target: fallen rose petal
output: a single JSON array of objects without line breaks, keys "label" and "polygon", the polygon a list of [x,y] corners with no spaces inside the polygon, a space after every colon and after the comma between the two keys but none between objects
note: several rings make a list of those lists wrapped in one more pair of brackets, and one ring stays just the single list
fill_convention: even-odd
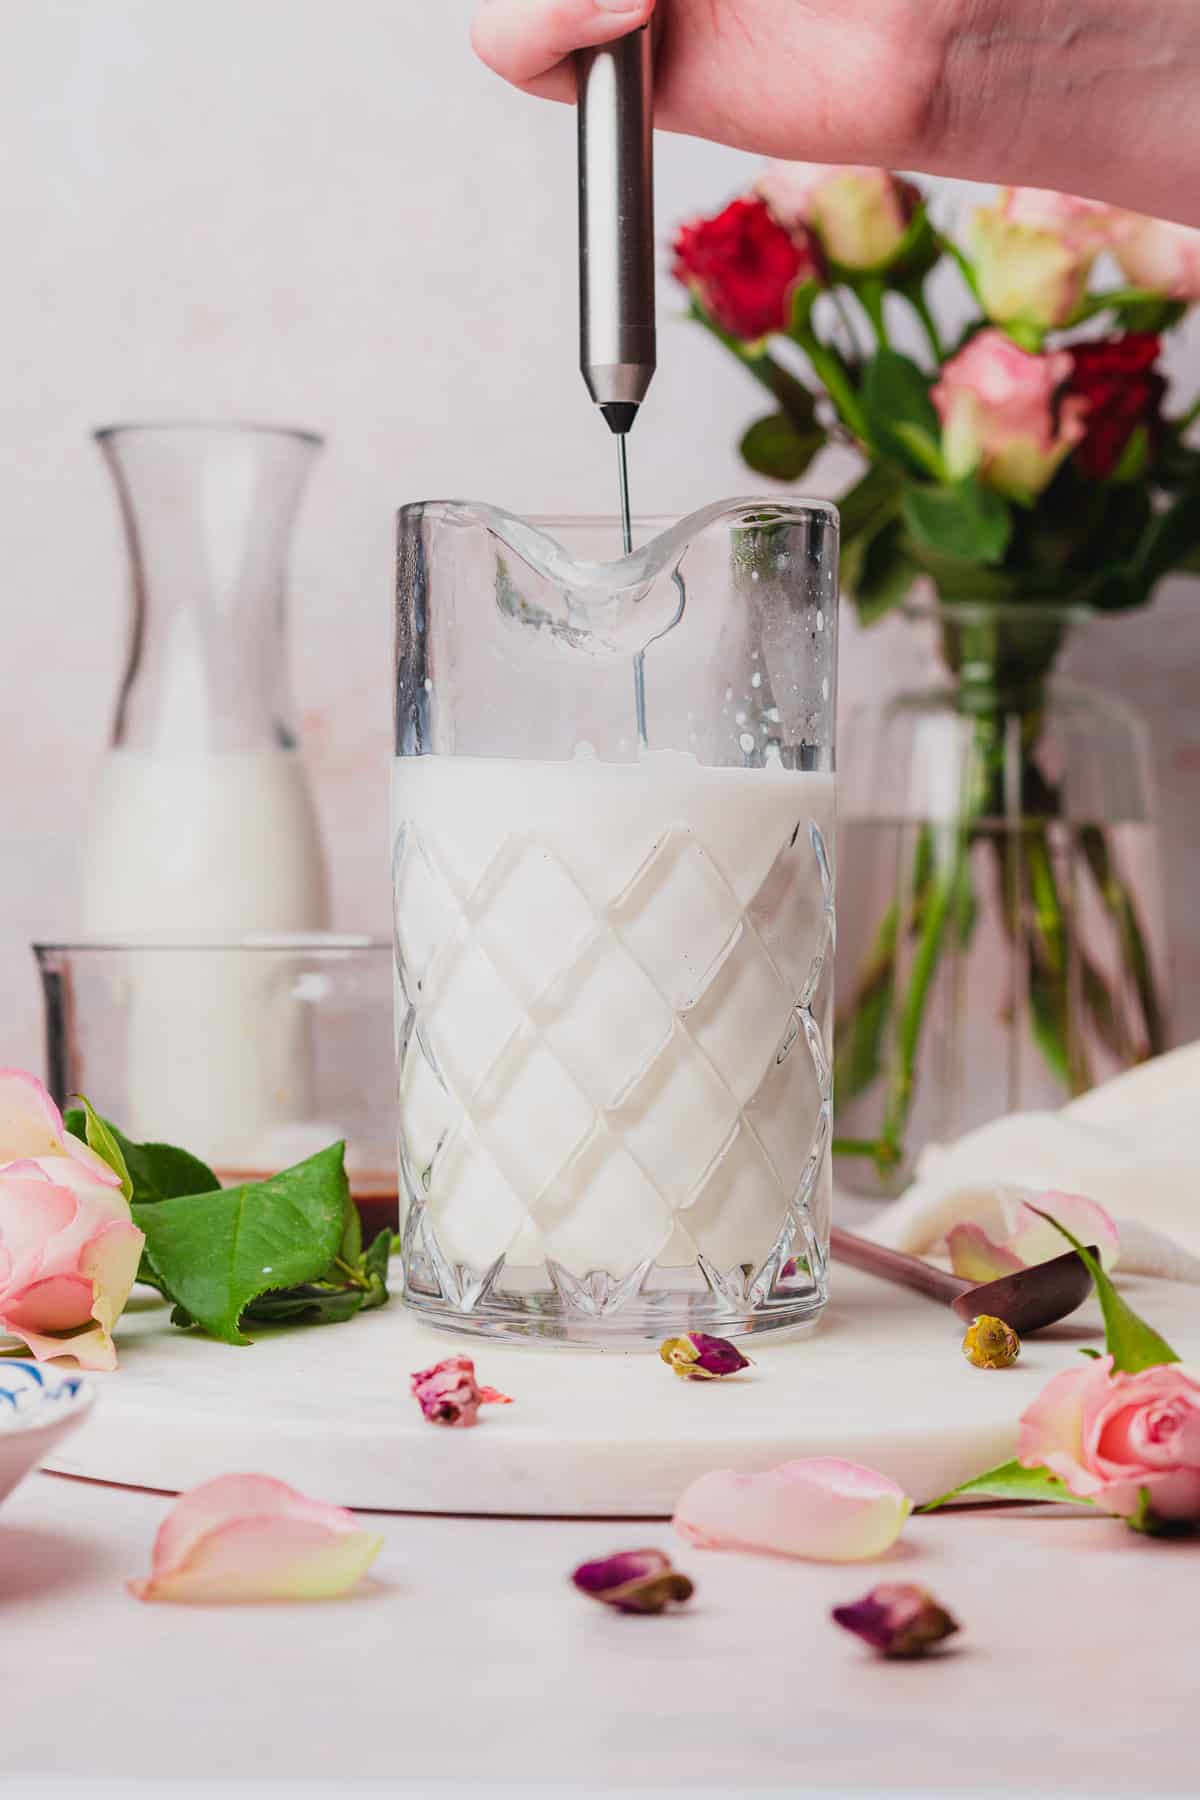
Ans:
[{"label": "fallen rose petal", "polygon": [[674,1569],[665,1553],[655,1548],[618,1553],[606,1558],[581,1564],[573,1571],[571,1579],[578,1589],[597,1601],[627,1613],[661,1613],[670,1603],[681,1604],[692,1596],[695,1587],[689,1578]]},{"label": "fallen rose petal", "polygon": [[382,1546],[383,1538],[363,1531],[351,1512],[310,1499],[280,1481],[262,1475],[234,1475],[211,1480],[177,1499],[154,1541],[150,1578],[129,1583],[130,1593],[145,1601],[222,1603],[333,1598],[355,1587]]},{"label": "fallen rose petal", "polygon": [[1064,1237],[1039,1213],[1049,1213],[1085,1244],[1096,1245],[1103,1268],[1111,1269],[1119,1259],[1120,1237],[1114,1221],[1101,1205],[1083,1196],[1058,1192],[1040,1194],[1018,1189],[991,1190],[979,1198],[987,1220],[965,1220],[946,1229],[946,1243],[954,1273],[978,1284],[1066,1254],[1069,1247]]},{"label": "fallen rose petal", "polygon": [[664,1340],[659,1349],[660,1358],[669,1365],[675,1374],[685,1379],[716,1379],[735,1373],[749,1366],[749,1362],[730,1341],[701,1332],[692,1332]]},{"label": "fallen rose petal", "polygon": [[673,1522],[681,1536],[698,1547],[764,1551],[821,1561],[855,1561],[880,1556],[897,1540],[912,1503],[891,1478],[863,1466],[833,1457],[796,1460],[762,1473],[741,1475],[724,1469],[701,1476],[686,1489],[677,1506]]},{"label": "fallen rose petal", "polygon": [[857,1635],[887,1658],[912,1658],[926,1655],[931,1647],[959,1630],[958,1622],[926,1590],[911,1584],[879,1584],[858,1602],[833,1608],[831,1614],[835,1622]]},{"label": "fallen rose petal", "polygon": [[464,1356],[448,1357],[427,1370],[413,1373],[410,1378],[411,1390],[425,1418],[431,1423],[456,1428],[469,1428],[477,1423],[479,1407],[484,1404],[512,1404],[511,1398],[491,1386],[482,1386],[477,1382],[473,1360]]}]

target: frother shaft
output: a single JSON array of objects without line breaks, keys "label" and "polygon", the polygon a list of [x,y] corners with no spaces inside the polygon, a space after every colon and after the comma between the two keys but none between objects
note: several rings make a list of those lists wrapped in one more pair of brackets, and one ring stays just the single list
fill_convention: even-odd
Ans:
[{"label": "frother shaft", "polygon": [[653,196],[652,105],[653,65],[651,30],[647,25],[613,43],[577,52],[580,306],[580,358],[585,383],[614,430],[626,431],[651,381],[656,361]]}]

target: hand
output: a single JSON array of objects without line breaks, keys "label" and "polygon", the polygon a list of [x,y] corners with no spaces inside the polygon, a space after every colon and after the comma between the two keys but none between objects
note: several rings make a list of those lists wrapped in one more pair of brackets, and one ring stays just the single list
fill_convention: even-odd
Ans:
[{"label": "hand", "polygon": [[[656,124],[784,159],[865,164],[1062,189],[1191,223],[1200,223],[1200,104],[1200,24],[1194,0],[1146,0],[1114,7],[1109,0],[659,0]],[[472,38],[482,60],[527,92],[569,102],[574,97],[573,50],[617,38],[648,21],[657,0],[480,0]]]}]

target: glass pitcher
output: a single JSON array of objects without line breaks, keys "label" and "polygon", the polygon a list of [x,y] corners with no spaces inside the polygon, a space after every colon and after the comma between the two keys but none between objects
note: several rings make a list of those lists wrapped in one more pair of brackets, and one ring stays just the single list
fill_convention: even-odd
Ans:
[{"label": "glass pitcher", "polygon": [[[95,434],[119,497],[130,576],[130,630],[110,749],[99,774],[82,861],[82,922],[85,939],[129,952],[129,972],[118,1007],[127,1025],[118,1074],[129,1101],[118,1122],[131,1136],[186,1144],[219,1169],[274,1166],[313,1105],[308,1024],[279,963],[239,954],[245,934],[313,932],[327,925],[326,872],[310,790],[291,724],[285,608],[288,545],[299,500],[321,440],[310,432],[237,423],[166,423],[108,428]],[[193,945],[212,951],[202,959],[188,953]]]},{"label": "glass pitcher", "polygon": [[747,500],[713,506],[679,522],[641,521],[633,554],[613,561],[619,527],[610,520],[522,521],[484,505],[419,503],[400,512],[393,824],[401,1208],[405,1299],[432,1322],[476,1332],[631,1347],[691,1328],[729,1336],[811,1322],[824,1306],[829,1215],[837,515],[830,505]]}]

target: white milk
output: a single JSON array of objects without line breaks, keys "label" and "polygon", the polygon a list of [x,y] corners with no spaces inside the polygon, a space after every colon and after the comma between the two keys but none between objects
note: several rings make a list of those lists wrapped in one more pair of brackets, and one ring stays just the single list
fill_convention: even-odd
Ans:
[{"label": "white milk", "polygon": [[[295,932],[321,928],[326,922],[325,878],[315,819],[300,759],[289,750],[160,754],[117,749],[107,759],[85,855],[83,886],[84,933],[89,938],[139,944],[201,943],[255,932]],[[126,988],[125,1115],[118,1121],[129,1135],[178,1142],[220,1165],[253,1162],[257,1140],[280,1124],[306,1117],[308,1092],[303,1009],[290,990],[290,976],[269,957],[210,951],[200,958],[160,947],[142,954]]]},{"label": "white milk", "polygon": [[419,1044],[406,1059],[401,1092],[401,1129],[411,1178],[427,1192],[429,1216],[443,1255],[479,1270],[505,1253],[509,1266],[534,1266],[548,1256],[577,1277],[598,1269],[621,1277],[646,1258],[693,1265],[699,1251],[718,1269],[761,1261],[772,1249],[803,1168],[822,1105],[821,1082],[805,1043],[781,1058],[829,948],[832,896],[821,869],[825,845],[832,855],[833,778],[821,774],[703,767],[681,753],[657,752],[637,763],[533,762],[430,756],[398,759],[395,766],[396,920],[404,995],[414,1007]]}]

